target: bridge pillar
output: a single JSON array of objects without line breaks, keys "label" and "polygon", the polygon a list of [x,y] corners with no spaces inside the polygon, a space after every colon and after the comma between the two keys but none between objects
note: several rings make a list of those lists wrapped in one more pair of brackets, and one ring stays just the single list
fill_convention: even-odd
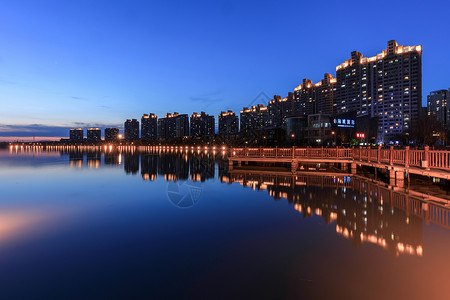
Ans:
[{"label": "bridge pillar", "polygon": [[298,162],[297,160],[293,160],[292,159],[291,168],[292,173],[296,173],[298,166]]},{"label": "bridge pillar", "polygon": [[351,174],[356,174],[357,172],[357,167],[356,163],[351,163]]},{"label": "bridge pillar", "polygon": [[397,171],[395,172],[396,182],[396,186],[402,188],[404,187],[404,184],[405,176],[403,171]]},{"label": "bridge pillar", "polygon": [[429,146],[425,146],[424,148],[424,152],[422,161],[421,164],[422,162],[422,167],[426,169],[426,170],[430,170],[429,163]]},{"label": "bridge pillar", "polygon": [[344,171],[348,171],[348,164],[346,163],[341,163],[341,170]]},{"label": "bridge pillar", "polygon": [[238,161],[237,164],[238,167],[241,167],[242,166],[242,162],[240,161]]},{"label": "bridge pillar", "polygon": [[229,170],[232,170],[233,168],[233,161],[230,159],[228,162],[229,166]]},{"label": "bridge pillar", "polygon": [[390,180],[389,183],[391,186],[395,186],[395,174],[396,176],[395,172],[396,173],[394,169],[392,168],[390,169],[389,170],[389,176]]},{"label": "bridge pillar", "polygon": [[390,146],[390,150],[389,154],[390,152],[389,156],[390,164],[392,167],[393,163],[394,147],[392,146]]},{"label": "bridge pillar", "polygon": [[405,168],[408,168],[409,166],[409,146],[406,146],[405,149]]},{"label": "bridge pillar", "polygon": [[381,145],[378,145],[377,150],[377,163],[380,163],[381,159]]}]

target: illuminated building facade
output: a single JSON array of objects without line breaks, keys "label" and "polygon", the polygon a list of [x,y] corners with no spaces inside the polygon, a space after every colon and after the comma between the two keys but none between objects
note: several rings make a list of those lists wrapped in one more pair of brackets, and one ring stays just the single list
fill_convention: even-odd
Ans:
[{"label": "illuminated building facade", "polygon": [[253,106],[249,109],[250,108],[244,107],[240,114],[240,124],[241,132],[247,132],[253,130],[257,130],[266,128],[270,124],[269,119],[269,115],[268,108],[261,104],[256,105],[258,106]]},{"label": "illuminated building facade", "polygon": [[303,115],[314,114],[317,112],[315,95],[314,94],[314,86],[311,80],[307,79],[303,79],[302,84],[297,87],[294,91],[295,91],[294,114]]},{"label": "illuminated building facade", "polygon": [[87,141],[92,142],[102,141],[101,140],[101,129],[97,128],[91,128],[87,129]]},{"label": "illuminated building facade", "polygon": [[220,136],[221,135],[234,135],[238,133],[239,129],[239,119],[235,114],[235,113],[229,110],[226,112],[221,112],[219,116],[219,121],[218,127]]},{"label": "illuminated building facade", "polygon": [[199,114],[194,112],[190,117],[190,135],[193,137],[201,137],[214,136],[215,132],[215,120],[214,116],[211,116],[205,113],[206,112],[202,112]]},{"label": "illuminated building facade", "polygon": [[335,113],[336,99],[336,93],[337,79],[333,77],[333,75],[326,73],[323,79],[314,85],[310,79],[304,79],[301,85],[294,89],[294,98],[292,106],[292,112],[296,115],[305,115],[321,113],[332,115]]},{"label": "illuminated building facade", "polygon": [[183,138],[189,136],[189,119],[187,114],[180,114],[176,111],[174,114],[168,113],[163,118],[159,118],[157,124],[158,128],[157,130],[158,134],[158,138],[163,139],[178,139]]},{"label": "illuminated building facade", "polygon": [[157,137],[157,116],[154,114],[144,114],[141,119],[141,139],[144,140],[150,141],[151,140],[155,140]]},{"label": "illuminated building facade", "polygon": [[128,119],[124,124],[124,136],[125,140],[129,140],[130,141],[139,139],[139,121],[135,120],[137,119],[131,119],[133,120]]},{"label": "illuminated building facade", "polygon": [[109,142],[116,141],[119,139],[119,129],[117,128],[105,128],[105,141]]},{"label": "illuminated building facade", "polygon": [[446,130],[450,129],[450,111],[447,106],[447,102],[450,97],[450,89],[448,90],[442,90],[432,91],[427,97],[427,114],[434,117],[443,125]]},{"label": "illuminated building facade", "polygon": [[284,98],[278,95],[275,95],[272,100],[268,103],[267,107],[268,111],[268,118],[269,116],[268,125],[271,127],[285,127],[286,123],[286,118],[292,110],[292,106],[294,97],[294,93],[289,93],[288,97]]},{"label": "illuminated building facade", "polygon": [[324,142],[332,140],[332,135],[331,118],[329,115],[321,114],[309,114],[308,117],[308,135],[307,137],[308,141],[308,145],[322,145],[326,143]]},{"label": "illuminated building facade", "polygon": [[394,39],[388,42],[388,48],[375,56],[367,58],[357,51],[352,52],[350,59],[336,67],[337,89],[337,104],[336,109],[338,113],[356,111],[358,115],[369,115],[379,118],[378,125],[378,142],[390,142],[395,140],[398,135],[407,132],[412,122],[417,120],[422,100],[422,85],[421,62],[422,46],[406,46],[398,45]]},{"label": "illuminated building facade", "polygon": [[69,135],[71,143],[72,142],[82,142],[83,140],[83,134],[84,136],[83,130],[82,128],[78,128],[76,129],[70,129]]}]

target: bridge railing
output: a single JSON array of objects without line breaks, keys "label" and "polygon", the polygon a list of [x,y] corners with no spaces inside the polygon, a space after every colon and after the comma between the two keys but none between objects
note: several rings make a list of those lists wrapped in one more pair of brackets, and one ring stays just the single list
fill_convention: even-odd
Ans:
[{"label": "bridge railing", "polygon": [[345,148],[299,148],[295,147],[287,148],[271,148],[261,147],[259,148],[232,148],[230,152],[230,157],[244,157],[267,158],[334,158],[351,159],[353,156],[353,149]]},{"label": "bridge railing", "polygon": [[414,166],[418,166],[420,167],[422,163],[424,155],[424,151],[422,150],[410,150],[409,155],[409,165]]},{"label": "bridge railing", "polygon": [[427,145],[424,150],[410,150],[408,146],[403,149],[394,149],[394,147],[386,148],[355,148],[353,151],[353,159],[356,161],[373,162],[382,163],[390,165],[401,165],[407,167],[412,166],[423,167],[427,169],[432,168],[450,169],[450,151],[430,151]]},{"label": "bridge railing", "polygon": [[382,163],[390,165],[401,165],[407,167],[411,166],[428,168],[450,169],[450,151],[430,151],[428,145],[422,150],[410,150],[408,146],[403,149],[395,149],[391,146],[390,148],[322,148],[301,148],[297,147],[283,148],[270,148],[266,147],[252,148],[232,148],[230,152],[230,157],[235,158],[245,157],[266,158],[309,158],[349,159],[366,162]]},{"label": "bridge railing", "polygon": [[450,152],[446,151],[429,151],[429,167],[437,168],[448,169],[450,168]]}]

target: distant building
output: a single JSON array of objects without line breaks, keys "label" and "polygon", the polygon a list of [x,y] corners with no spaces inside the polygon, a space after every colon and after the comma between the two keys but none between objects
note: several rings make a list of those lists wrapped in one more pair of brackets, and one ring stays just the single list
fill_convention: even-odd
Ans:
[{"label": "distant building", "polygon": [[157,137],[157,116],[154,114],[144,114],[141,119],[141,139],[144,140],[155,140]]},{"label": "distant building", "polygon": [[190,135],[193,137],[203,137],[214,136],[215,132],[215,120],[214,116],[211,116],[205,113],[206,112],[202,112],[199,114],[194,112],[190,117]]},{"label": "distant building", "polygon": [[[323,146],[350,145],[355,138],[359,143],[367,143],[371,144],[376,143],[378,130],[378,118],[367,115],[358,117],[356,111],[346,113],[340,114],[333,117],[325,114],[318,114],[294,116],[287,117],[287,138],[299,144],[315,146]],[[362,138],[357,138],[359,133]]]},{"label": "distant building", "polygon": [[84,133],[83,134],[83,129],[79,128],[77,129],[70,129],[70,141],[73,142],[81,142],[83,141],[83,137]]},{"label": "distant building", "polygon": [[109,142],[116,141],[119,139],[119,129],[117,128],[106,128],[105,131],[105,141]]},{"label": "distant building", "polygon": [[131,119],[133,120],[128,119],[124,124],[124,137],[125,139],[130,141],[139,139],[139,121],[135,120],[137,119]]},{"label": "distant building", "polygon": [[292,113],[295,115],[305,115],[322,113],[329,115],[334,115],[336,112],[335,108],[336,106],[336,93],[337,79],[333,77],[333,75],[326,73],[323,79],[314,85],[310,79],[304,79],[301,85],[294,89],[294,98],[292,106]]},{"label": "distant building", "polygon": [[[421,110],[422,76],[421,68],[422,60],[422,46],[399,46],[395,40],[390,40],[385,50],[373,57],[365,57],[357,51],[351,52],[351,58],[336,67],[336,78],[327,73],[321,81],[315,84],[310,79],[303,79],[302,83],[294,91],[294,98],[292,102],[289,98],[285,101],[291,106],[289,115],[296,116],[300,115],[323,114],[334,116],[344,113],[356,111],[357,117],[366,115],[378,118],[378,125],[377,142],[382,143],[393,142],[398,136],[407,132],[412,122],[418,119]],[[270,113],[272,119],[279,120],[279,112]]]},{"label": "distant building", "polygon": [[102,141],[101,140],[101,129],[97,128],[89,128],[87,131],[87,141],[92,142]]},{"label": "distant building", "polygon": [[288,140],[294,141],[300,144],[307,144],[308,122],[308,117],[305,115],[299,115],[297,116],[290,116],[286,118],[287,131],[286,129],[286,131]]},{"label": "distant building", "polygon": [[264,107],[264,105],[258,104],[257,106],[253,106],[249,109],[250,108],[244,107],[240,114],[240,131],[245,133],[254,130],[258,130],[266,128],[270,125],[269,120],[269,115],[267,107]]},{"label": "distant building", "polygon": [[222,112],[219,116],[219,134],[222,135],[234,135],[238,134],[239,130],[239,119],[235,114],[235,113],[229,110],[226,112]]},{"label": "distant building", "polygon": [[308,116],[308,132],[307,137],[308,141],[308,145],[317,146],[327,145],[327,141],[332,141],[332,133],[333,131],[331,125],[331,118],[329,115],[321,114],[313,114]]},{"label": "distant building", "polygon": [[390,40],[385,50],[373,57],[365,57],[357,51],[353,51],[349,60],[336,67],[337,89],[336,97],[337,101],[336,112],[341,113],[352,111],[356,111],[358,115],[370,115],[378,118],[378,142],[391,142],[400,134],[407,132],[412,122],[417,120],[422,101],[422,46],[399,46],[395,40]]},{"label": "distant building", "polygon": [[189,119],[187,114],[180,114],[176,112],[174,114],[168,113],[162,118],[158,118],[157,128],[158,138],[163,139],[178,139],[183,138],[189,136]]},{"label": "distant building", "polygon": [[315,91],[313,83],[310,79],[303,79],[302,83],[298,87],[294,89],[295,97],[293,110],[293,114],[298,115],[306,115],[313,114],[317,113],[317,108],[316,104],[317,100],[315,96]]},{"label": "distant building", "polygon": [[447,101],[450,100],[450,89],[448,90],[442,90],[432,91],[427,97],[427,114],[436,118],[446,129],[450,129],[450,111],[447,106]]},{"label": "distant building", "polygon": [[280,95],[275,95],[273,99],[269,103],[267,106],[268,112],[268,126],[275,128],[281,127],[285,128],[286,124],[286,117],[292,112],[294,95],[293,93],[289,93],[288,97],[282,99]]},{"label": "distant building", "polygon": [[189,119],[187,114],[180,114],[176,113],[174,114],[175,122],[175,137],[178,138],[183,138],[189,136]]}]

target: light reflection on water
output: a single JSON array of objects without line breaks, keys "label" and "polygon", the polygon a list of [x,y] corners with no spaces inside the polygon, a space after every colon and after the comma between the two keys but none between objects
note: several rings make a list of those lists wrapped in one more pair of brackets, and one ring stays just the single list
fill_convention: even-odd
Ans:
[{"label": "light reflection on water", "polygon": [[[3,295],[49,298],[143,297],[162,298],[299,298],[419,298],[438,299],[449,293],[450,244],[449,209],[436,203],[426,203],[408,195],[394,192],[386,186],[346,175],[334,176],[303,175],[289,176],[258,171],[240,170],[229,171],[227,163],[209,152],[165,154],[149,154],[106,152],[67,153],[53,152],[26,153],[3,151],[0,155],[0,263]],[[26,281],[28,289],[21,288]]]}]

